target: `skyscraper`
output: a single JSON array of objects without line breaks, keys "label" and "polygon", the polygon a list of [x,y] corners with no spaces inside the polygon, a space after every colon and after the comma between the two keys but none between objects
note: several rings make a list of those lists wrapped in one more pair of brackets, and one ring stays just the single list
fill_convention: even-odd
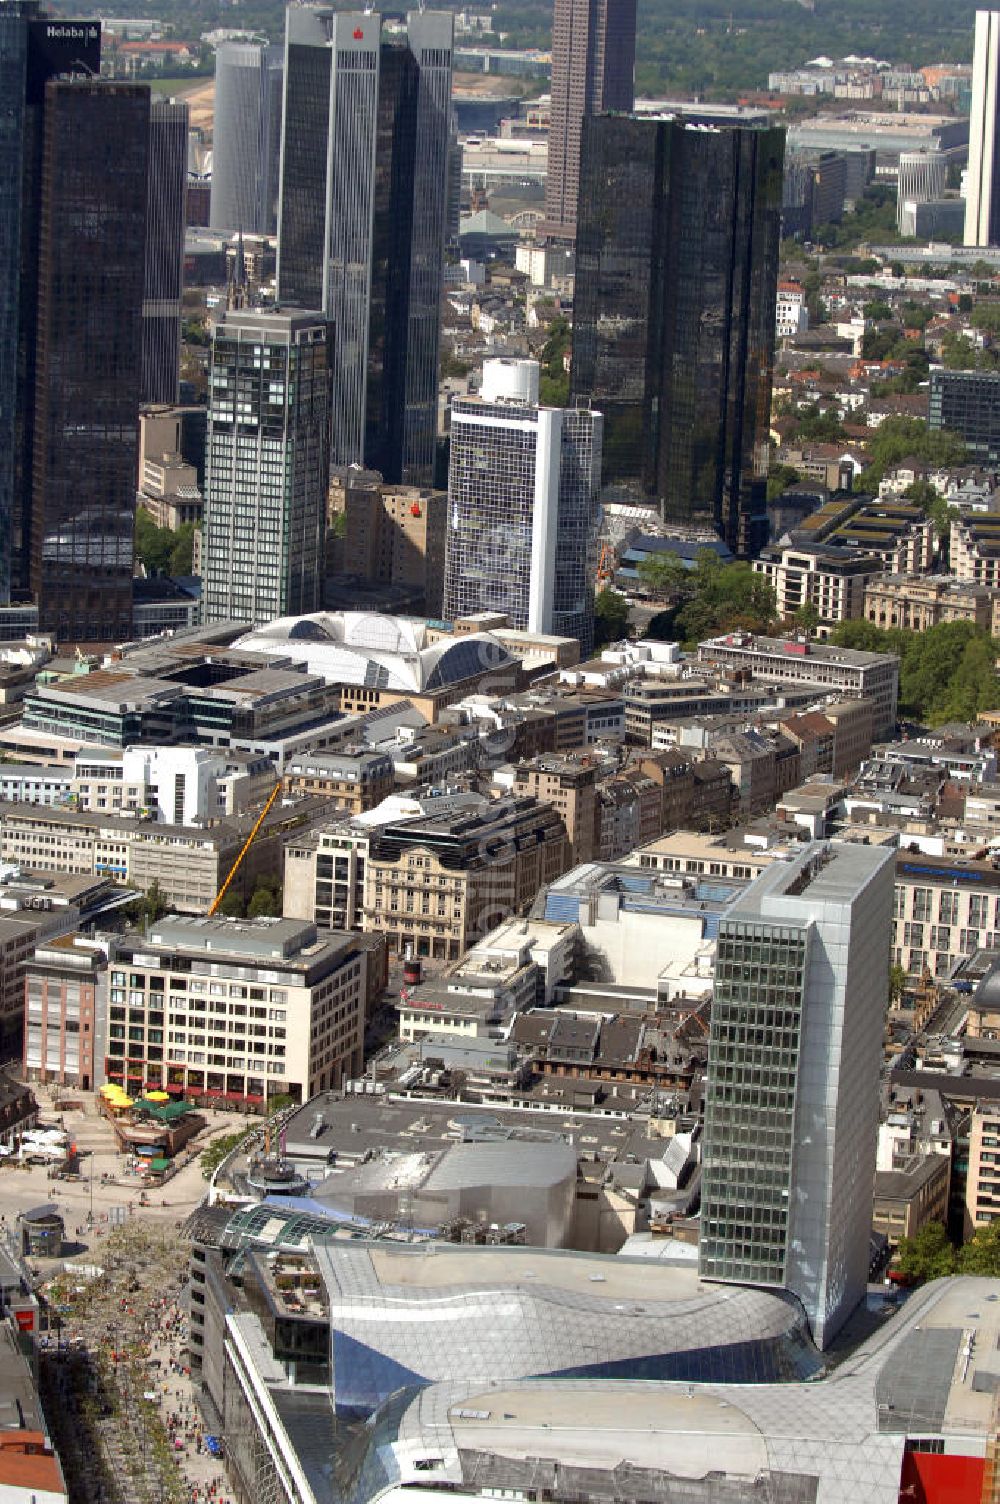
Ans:
[{"label": "skyscraper", "polygon": [[539,368],[536,361],[486,360],[480,398],[459,399],[452,404],[444,610],[447,619],[483,611],[504,611],[516,628],[579,638],[585,656],[593,642],[595,550],[603,423],[600,413],[587,409],[544,408],[538,404]]},{"label": "skyscraper", "polygon": [[279,616],[312,612],[320,606],[323,574],[325,510],[329,475],[329,415],[330,393],[326,322],[319,313],[229,310],[215,328],[212,347],[206,476],[203,619],[207,623],[236,618],[260,624]]},{"label": "skyscraper", "polygon": [[179,393],[180,326],[183,273],[189,110],[183,102],[157,96],[151,99],[143,309],[141,402],[176,404]]},{"label": "skyscraper", "polygon": [[544,228],[552,238],[574,240],[580,179],[582,125],[586,116],[608,112],[629,113],[634,109],[634,77],[637,0],[555,0],[552,34],[551,114],[549,136]]},{"label": "skyscraper", "polygon": [[111,641],[131,636],[133,539],[141,349],[150,100],[146,86],[75,78],[46,83],[41,174],[36,190],[40,200],[34,398],[31,432],[30,586],[39,607],[40,625],[64,641]]},{"label": "skyscraper", "polygon": [[712,524],[735,552],[754,555],[766,539],[766,483],[782,187],[783,129],[718,129],[676,120],[601,116],[585,119],[578,228],[571,389],[574,396],[590,396],[605,414],[604,482],[640,499],[657,498],[665,521]]},{"label": "skyscraper", "polygon": [[986,247],[1000,245],[1000,119],[998,93],[1000,78],[1000,11],[976,11],[966,201],[964,245]]},{"label": "skyscraper", "polygon": [[887,1002],[894,882],[894,853],[881,848],[813,842],[794,861],[773,863],[748,887],[720,922],[711,1020],[705,1116],[699,1267],[703,1278],[785,1288],[801,1299],[818,1346],[825,1347],[864,1296],[868,1277],[883,1031]]},{"label": "skyscraper", "polygon": [[258,42],[227,42],[217,48],[211,191],[209,221],[212,228],[232,233],[273,234],[275,230],[280,157],[283,58],[282,48]]},{"label": "skyscraper", "polygon": [[50,77],[78,72],[95,77],[100,71],[100,22],[46,19],[35,0],[0,0],[0,227],[0,602],[9,602],[12,592],[22,597],[29,590],[31,481],[30,474],[31,409],[34,396],[34,357],[41,166],[45,84]]},{"label": "skyscraper", "polygon": [[287,13],[279,225],[278,295],[282,304],[323,309],[332,326],[331,363],[333,374],[332,461],[337,464],[362,463],[381,472],[388,481],[430,482],[436,425],[439,320],[446,211],[453,20],[451,12],[410,13],[405,41],[382,36],[381,16],[368,12],[336,13],[322,6],[290,6]]}]

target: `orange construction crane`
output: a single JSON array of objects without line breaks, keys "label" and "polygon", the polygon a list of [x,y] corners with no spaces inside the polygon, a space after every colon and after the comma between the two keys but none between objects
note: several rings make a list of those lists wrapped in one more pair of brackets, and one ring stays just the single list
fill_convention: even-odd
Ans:
[{"label": "orange construction crane", "polygon": [[282,780],[279,779],[266,802],[249,835],[239,853],[222,886],[219,890],[208,911],[208,917],[214,915],[227,891],[257,834],[283,787]]},{"label": "orange construction crane", "polygon": [[617,564],[614,550],[606,541],[601,547],[598,564],[597,575],[597,583],[599,587],[603,584],[609,584],[613,581]]}]

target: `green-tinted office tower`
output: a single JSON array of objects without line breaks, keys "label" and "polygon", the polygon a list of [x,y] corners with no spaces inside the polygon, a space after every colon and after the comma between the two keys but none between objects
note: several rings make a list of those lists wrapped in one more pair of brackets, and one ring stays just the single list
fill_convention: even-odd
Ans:
[{"label": "green-tinted office tower", "polygon": [[592,398],[605,416],[603,481],[606,495],[657,500],[666,522],[710,524],[737,554],[754,555],[767,539],[766,490],[784,147],[783,129],[715,128],[674,119],[601,115],[584,120],[578,223],[572,371],[572,398]]}]

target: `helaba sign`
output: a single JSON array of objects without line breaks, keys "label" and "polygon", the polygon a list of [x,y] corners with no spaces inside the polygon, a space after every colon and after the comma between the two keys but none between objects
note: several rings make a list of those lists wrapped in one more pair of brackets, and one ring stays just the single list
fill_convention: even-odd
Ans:
[{"label": "helaba sign", "polygon": [[46,37],[51,40],[64,41],[93,41],[99,37],[99,29],[97,25],[59,24],[46,24]]}]

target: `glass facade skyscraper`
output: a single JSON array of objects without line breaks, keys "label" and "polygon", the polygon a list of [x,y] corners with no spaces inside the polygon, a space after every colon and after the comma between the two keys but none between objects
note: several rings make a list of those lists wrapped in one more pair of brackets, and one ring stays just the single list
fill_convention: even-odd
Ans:
[{"label": "glass facade skyscraper", "polygon": [[210,227],[228,232],[269,235],[275,232],[280,154],[283,56],[281,47],[255,42],[225,42],[217,48],[211,193],[209,217]]},{"label": "glass facade skyscraper", "polygon": [[278,293],[282,305],[321,308],[330,322],[333,396],[331,457],[334,464],[364,463],[391,481],[431,482],[435,439],[439,326],[446,214],[453,19],[450,13],[428,11],[408,15],[406,40],[383,35],[380,15],[368,12],[337,13],[320,6],[294,6],[287,13],[279,230]]},{"label": "glass facade skyscraper", "polygon": [[590,396],[605,414],[604,481],[614,494],[658,501],[665,522],[710,524],[737,554],[755,554],[766,540],[766,495],[784,142],[783,129],[712,128],[674,120],[597,116],[584,120],[576,273],[571,389],[574,397]]},{"label": "glass facade skyscraper", "polygon": [[864,1296],[869,1268],[882,1035],[885,1019],[894,886],[893,852],[854,844],[813,843],[792,861],[773,864],[748,887],[720,922],[710,1032],[705,1114],[699,1267],[703,1278],[786,1288],[801,1299],[818,1346],[825,1347]]},{"label": "glass facade skyscraper", "polygon": [[214,330],[210,376],[205,508],[205,558],[203,576],[203,620],[207,623],[236,619],[260,624],[280,616],[306,614],[321,606],[329,461],[330,375],[327,356],[328,325],[319,313],[229,310]]},{"label": "glass facade skyscraper", "polygon": [[177,404],[179,394],[180,322],[183,275],[189,110],[185,102],[156,96],[151,99],[142,339],[142,367],[141,398],[143,403]]},{"label": "glass facade skyscraper", "polygon": [[0,603],[26,595],[30,587],[31,529],[31,415],[34,392],[34,354],[43,115],[47,79],[77,72],[96,76],[100,70],[100,22],[45,18],[36,0],[0,0],[0,295]]},{"label": "glass facade skyscraper", "polygon": [[134,504],[136,482],[150,101],[148,87],[78,78],[46,84],[40,198],[34,408],[32,416],[32,481],[30,575],[42,629],[53,631],[62,642],[113,641],[131,637]]},{"label": "glass facade skyscraper", "polygon": [[447,619],[487,611],[504,611],[515,628],[578,638],[585,656],[593,643],[595,551],[603,419],[596,410],[543,408],[538,403],[538,364],[532,361],[494,360],[485,363],[481,397],[456,400],[452,406],[444,612]]},{"label": "glass facade skyscraper", "polygon": [[606,113],[630,113],[634,107],[634,78],[637,0],[555,0],[552,34],[551,124],[549,129],[544,229],[554,239],[573,241],[575,235],[580,177],[581,136],[585,116]]}]

